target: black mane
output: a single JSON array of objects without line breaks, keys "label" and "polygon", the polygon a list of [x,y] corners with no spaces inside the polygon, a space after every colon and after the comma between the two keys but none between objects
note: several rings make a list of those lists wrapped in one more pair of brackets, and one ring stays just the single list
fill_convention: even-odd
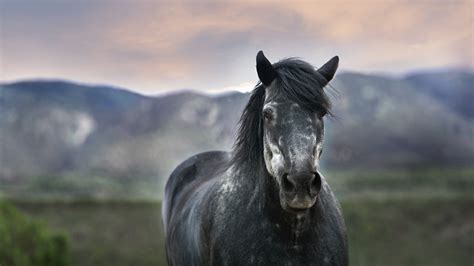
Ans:
[{"label": "black mane", "polygon": [[[276,96],[281,96],[290,100],[313,112],[320,114],[321,117],[326,114],[330,114],[331,104],[324,89],[328,82],[311,64],[295,58],[287,58],[272,65],[278,74],[273,87]],[[262,110],[265,98],[265,86],[259,82],[252,92],[249,101],[245,107],[239,122],[239,131],[233,149],[231,164],[248,165],[249,162],[252,167],[262,165],[263,154]]]}]

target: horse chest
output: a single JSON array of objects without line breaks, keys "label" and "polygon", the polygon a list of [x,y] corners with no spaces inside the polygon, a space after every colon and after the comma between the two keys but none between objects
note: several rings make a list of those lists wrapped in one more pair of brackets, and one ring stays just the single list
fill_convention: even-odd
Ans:
[{"label": "horse chest", "polygon": [[241,223],[235,226],[224,228],[211,246],[212,252],[212,260],[214,265],[337,265],[323,243],[317,238],[310,233],[304,235],[300,232],[284,232],[282,226],[277,223],[254,223],[245,224]]}]

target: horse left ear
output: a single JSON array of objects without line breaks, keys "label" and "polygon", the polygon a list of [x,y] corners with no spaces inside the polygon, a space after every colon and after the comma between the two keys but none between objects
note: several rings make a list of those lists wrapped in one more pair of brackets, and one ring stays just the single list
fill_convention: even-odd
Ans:
[{"label": "horse left ear", "polygon": [[335,56],[331,59],[320,68],[317,71],[325,78],[327,82],[331,81],[335,74],[338,67],[339,60],[339,56]]},{"label": "horse left ear", "polygon": [[256,63],[257,73],[260,80],[265,86],[269,86],[272,82],[277,76],[277,74],[275,70],[270,62],[265,56],[262,51],[259,51],[256,58]]}]

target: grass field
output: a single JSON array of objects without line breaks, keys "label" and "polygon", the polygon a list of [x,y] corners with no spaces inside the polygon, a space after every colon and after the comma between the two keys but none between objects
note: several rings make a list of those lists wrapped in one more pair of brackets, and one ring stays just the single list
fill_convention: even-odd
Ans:
[{"label": "grass field", "polygon": [[[408,170],[368,170],[333,171],[323,172],[341,202],[348,229],[350,253],[350,261],[352,266],[449,265],[474,265],[474,169],[449,169],[421,168]],[[158,200],[135,200],[131,197],[105,201],[99,197],[85,199],[57,197],[30,198],[12,199],[13,203],[27,214],[40,220],[52,229],[69,235],[72,265],[166,265],[165,257],[160,205]]]},{"label": "grass field", "polygon": [[113,202],[103,203],[91,201],[85,202],[51,202],[47,203],[29,202],[16,202],[16,206],[28,214],[42,221],[55,230],[66,233],[69,237],[72,266],[73,265],[166,265],[165,258],[162,228],[161,224],[160,203],[156,202]]},{"label": "grass field", "polygon": [[[365,266],[370,265],[430,265],[474,265],[474,201],[471,197],[451,198],[382,198],[359,197],[357,198],[345,198],[342,202],[345,217],[348,228],[351,265]],[[69,234],[73,265],[166,265],[159,202],[114,202],[102,203],[90,201],[91,202],[49,203],[16,202],[17,206],[30,215],[38,218],[56,230]]]}]

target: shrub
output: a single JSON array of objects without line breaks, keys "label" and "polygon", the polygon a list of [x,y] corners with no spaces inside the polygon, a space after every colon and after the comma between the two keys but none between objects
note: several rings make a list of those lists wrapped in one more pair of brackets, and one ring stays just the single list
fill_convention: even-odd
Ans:
[{"label": "shrub", "polygon": [[31,265],[40,266],[49,265],[53,266],[68,265],[68,245],[66,236],[59,234],[50,232],[46,227],[34,220],[22,214],[12,205],[0,200],[0,265],[5,266],[26,266]]}]

